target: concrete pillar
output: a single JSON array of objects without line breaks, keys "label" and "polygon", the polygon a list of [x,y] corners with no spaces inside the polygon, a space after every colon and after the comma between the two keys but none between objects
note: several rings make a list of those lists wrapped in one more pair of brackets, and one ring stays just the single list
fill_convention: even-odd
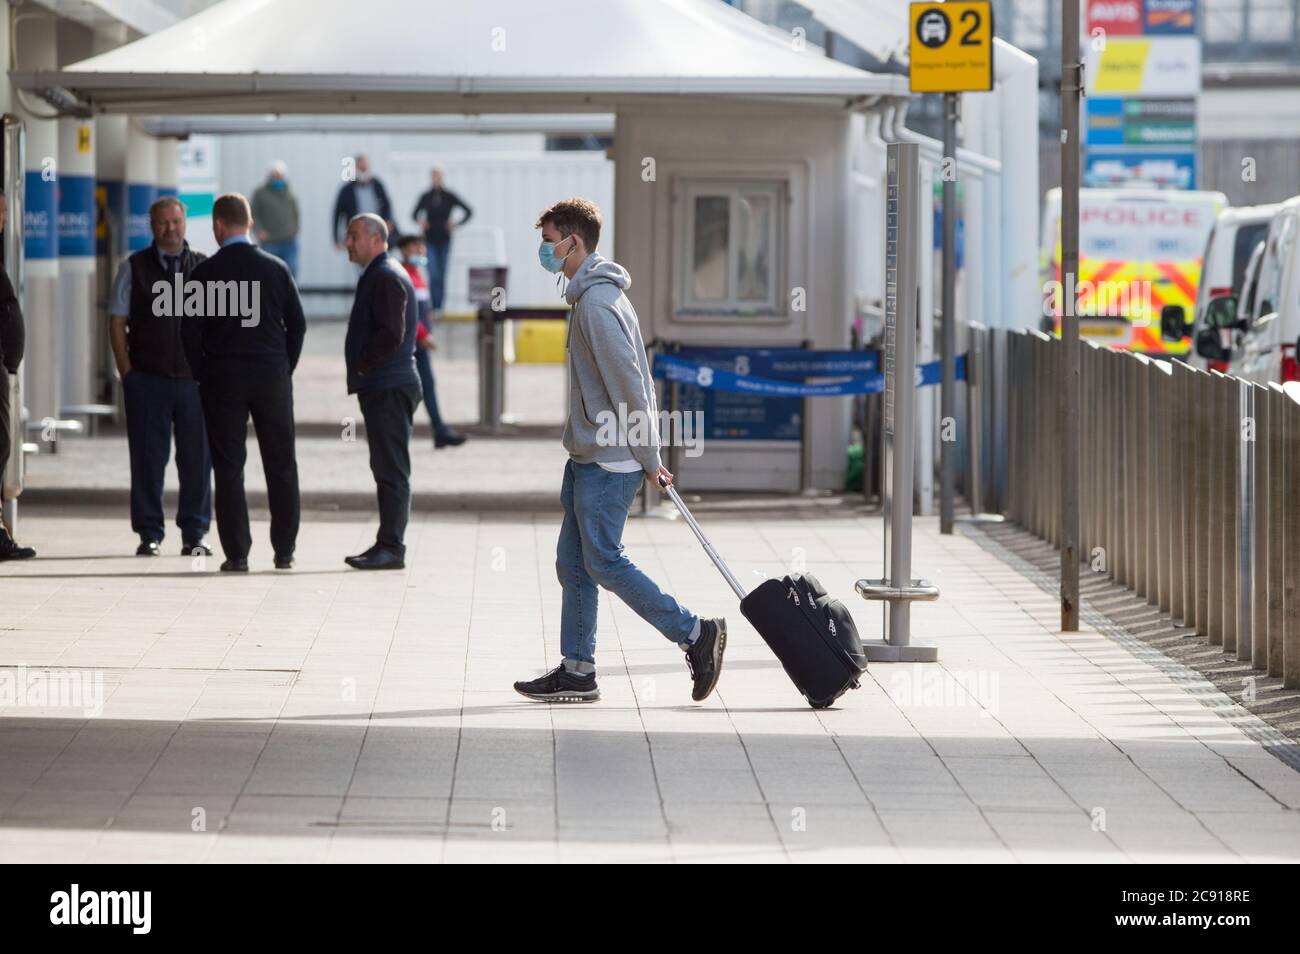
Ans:
[{"label": "concrete pillar", "polygon": [[149,207],[157,196],[158,170],[158,152],[155,139],[144,132],[136,120],[128,123],[126,159],[127,251],[133,252],[146,247],[153,242],[149,219]]},{"label": "concrete pillar", "polygon": [[[126,252],[127,211],[126,188],[127,116],[105,115],[96,118],[97,141],[95,150],[97,187],[104,214],[97,252],[103,266],[114,270],[117,262]],[[115,24],[97,30],[94,37],[94,53],[106,52],[128,42],[126,26]]]},{"label": "concrete pillar", "polygon": [[177,140],[173,138],[160,138],[156,140],[157,156],[157,188],[158,196],[169,195],[175,196],[179,194],[178,181],[178,165]]},{"label": "concrete pillar", "polygon": [[[25,400],[33,422],[57,417],[60,405],[61,361],[61,311],[59,302],[58,201],[59,121],[45,117],[53,111],[41,101],[15,95],[14,102],[26,128],[25,197],[24,224],[26,355],[22,368]],[[15,69],[57,68],[57,17],[36,5],[25,4],[14,21]],[[53,431],[44,428],[39,438],[53,437]]]},{"label": "concrete pillar", "polygon": [[95,277],[94,236],[95,214],[94,189],[94,122],[65,117],[59,121],[59,179],[58,183],[59,261],[62,355],[62,377],[61,402],[65,406],[91,403],[99,370],[95,350]]},{"label": "concrete pillar", "polygon": [[[93,120],[68,117],[59,120],[59,179],[58,186],[59,264],[62,350],[62,375],[61,402],[64,407],[89,404],[95,395],[102,364],[97,353],[94,236],[95,218],[95,125]],[[92,31],[74,21],[62,20],[58,26],[58,50],[61,66],[86,59],[93,54]]]}]

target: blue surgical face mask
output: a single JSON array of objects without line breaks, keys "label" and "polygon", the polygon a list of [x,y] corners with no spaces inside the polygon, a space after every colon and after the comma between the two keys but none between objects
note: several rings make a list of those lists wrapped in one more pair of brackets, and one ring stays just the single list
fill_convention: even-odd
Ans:
[{"label": "blue surgical face mask", "polygon": [[286,181],[282,179],[272,179],[269,184],[272,189],[279,190],[283,190],[288,187]]},{"label": "blue surgical face mask", "polygon": [[426,255],[412,255],[407,257],[407,262],[412,265],[418,267],[426,267],[427,265],[428,259]]},{"label": "blue surgical face mask", "polygon": [[[561,271],[567,258],[576,247],[576,241],[570,249],[569,253],[561,257],[556,257],[555,250],[558,243],[550,242],[542,242],[539,248],[539,260],[543,268],[552,273]],[[561,243],[568,240],[562,238]]]}]

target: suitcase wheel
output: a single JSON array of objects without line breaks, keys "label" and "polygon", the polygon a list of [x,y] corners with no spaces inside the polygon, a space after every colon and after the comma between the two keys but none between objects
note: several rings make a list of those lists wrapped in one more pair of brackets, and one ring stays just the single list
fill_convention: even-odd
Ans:
[{"label": "suitcase wheel", "polygon": [[820,701],[816,701],[808,700],[811,707],[815,709],[822,709],[829,708],[835,700]]}]

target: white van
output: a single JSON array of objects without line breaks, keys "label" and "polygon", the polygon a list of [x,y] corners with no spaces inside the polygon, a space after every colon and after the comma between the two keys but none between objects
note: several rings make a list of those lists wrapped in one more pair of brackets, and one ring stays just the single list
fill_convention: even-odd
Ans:
[{"label": "white van", "polygon": [[1198,326],[1203,324],[1205,306],[1211,298],[1229,295],[1240,297],[1245,274],[1251,255],[1258,243],[1265,239],[1271,220],[1281,207],[1280,203],[1265,205],[1227,208],[1219,214],[1208,238],[1203,259],[1201,278],[1197,292],[1194,320]]},{"label": "white van", "polygon": [[[1196,352],[1204,359],[1215,358],[1216,341],[1230,340],[1231,348],[1227,355],[1227,372],[1258,383],[1300,380],[1300,368],[1297,364],[1297,344],[1300,337],[1300,235],[1300,195],[1280,205],[1270,222],[1254,280],[1253,299],[1243,328],[1232,328],[1230,334],[1222,334],[1209,327],[1197,332]],[[1224,307],[1207,310],[1207,324],[1236,324],[1236,296],[1226,296]]]}]

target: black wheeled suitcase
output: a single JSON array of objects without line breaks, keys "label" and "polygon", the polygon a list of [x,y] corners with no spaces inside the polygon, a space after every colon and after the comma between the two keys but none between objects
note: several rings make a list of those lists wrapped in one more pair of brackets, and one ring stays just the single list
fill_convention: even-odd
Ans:
[{"label": "black wheeled suitcase", "polygon": [[795,685],[813,708],[827,708],[847,690],[858,688],[861,675],[866,669],[866,658],[857,629],[847,608],[839,601],[831,597],[815,577],[808,573],[787,575],[781,579],[766,579],[748,595],[725,563],[711,545],[674,487],[669,486],[666,491],[710,557],[740,600],[740,610],[772,650]]}]

